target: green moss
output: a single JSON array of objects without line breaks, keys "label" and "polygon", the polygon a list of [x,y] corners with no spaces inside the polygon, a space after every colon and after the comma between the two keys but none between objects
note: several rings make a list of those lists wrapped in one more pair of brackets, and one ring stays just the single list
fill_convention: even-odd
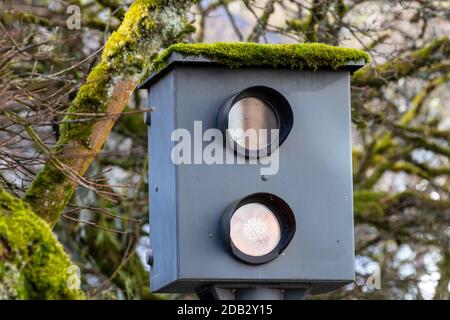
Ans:
[{"label": "green moss", "polygon": [[424,46],[412,53],[412,57],[415,59],[426,59],[437,50],[435,49],[438,48],[443,45],[447,45],[448,47],[449,42],[449,38],[443,38],[441,39],[437,39],[431,42],[426,46]]},{"label": "green moss", "polygon": [[70,260],[44,220],[35,215],[27,204],[0,189],[0,299],[82,299],[85,295],[79,290],[71,290],[67,288],[68,269],[72,264]]},{"label": "green moss", "polygon": [[349,12],[350,8],[347,4],[343,3],[345,2],[341,0],[339,0],[337,4],[337,10],[338,16],[342,18],[343,17]]},{"label": "green moss", "polygon": [[[62,210],[70,199],[74,189],[73,185],[68,185],[66,189],[61,190],[59,186],[64,185],[63,183],[67,178],[63,173],[52,166],[47,166],[39,172],[25,196],[24,200],[33,204],[35,212],[41,212],[41,218],[42,218],[52,225],[59,215],[57,211]],[[61,196],[51,197],[53,202],[50,207],[51,207],[57,210],[41,210],[41,208],[49,208],[48,200],[48,194],[56,194],[62,192]]]},{"label": "green moss", "polygon": [[[60,136],[56,144],[51,151],[54,158],[68,166],[74,168],[78,174],[92,161],[92,157],[80,158],[72,155],[92,151],[92,137],[94,125],[105,118],[97,113],[107,112],[110,105],[116,107],[114,112],[119,112],[122,106],[116,104],[123,100],[115,100],[118,96],[123,97],[130,94],[133,86],[137,85],[143,74],[148,70],[152,58],[160,47],[176,38],[183,32],[185,24],[184,16],[193,1],[136,0],[132,3],[119,28],[107,41],[99,64],[92,70],[85,84],[81,86],[60,127]],[[43,174],[39,173],[36,180],[27,192],[25,197],[33,206],[34,212],[48,221],[50,225],[54,225],[60,215],[65,204],[69,201],[76,183],[66,178],[62,183],[58,183],[59,177],[53,178],[53,169],[48,169]],[[48,190],[38,182],[50,180],[54,185],[51,195],[43,196]],[[49,161],[45,168],[51,167],[55,162]],[[123,90],[120,94],[115,90]]]},{"label": "green moss", "polygon": [[88,147],[88,143],[87,139],[91,133],[93,121],[71,122],[74,120],[80,119],[85,120],[89,120],[91,117],[76,115],[73,113],[84,113],[93,114],[107,111],[106,110],[106,106],[108,85],[110,80],[109,69],[105,62],[100,62],[90,73],[85,84],[81,86],[77,95],[67,112],[73,114],[68,114],[64,119],[61,125],[61,135],[59,145],[64,144],[73,139],[83,142]]},{"label": "green moss", "polygon": [[[156,10],[158,1],[154,0],[138,0],[133,2],[133,4],[127,12],[119,29],[112,34],[105,45],[102,55],[102,60],[114,62],[110,65],[122,65],[126,64],[128,66],[135,64],[139,65],[143,63],[145,57],[140,56],[134,52],[133,56],[126,54],[131,51],[135,51],[142,42],[141,39],[145,37],[148,33],[154,30],[155,26],[154,21],[149,17],[152,10]],[[124,57],[127,61],[123,61]]]},{"label": "green moss", "polygon": [[171,46],[160,54],[155,60],[153,64],[153,71],[158,71],[165,67],[171,54],[176,52],[184,56],[201,56],[216,62],[224,64],[232,68],[251,66],[286,67],[298,70],[306,68],[315,70],[321,68],[331,68],[336,69],[352,61],[357,62],[362,60],[369,63],[369,57],[367,53],[356,49],[338,47],[317,43],[293,44],[265,44],[243,43],[225,43],[203,44],[183,44],[179,43]]},{"label": "green moss", "polygon": [[13,23],[17,21],[20,21],[26,24],[34,24],[49,28],[55,27],[59,25],[45,18],[34,15],[30,13],[17,11],[13,10],[5,10],[2,14],[0,18],[2,20],[6,23],[9,24]]},{"label": "green moss", "polygon": [[[122,78],[126,74],[130,74],[141,73],[149,59],[146,55],[139,54],[141,47],[145,45],[148,41],[142,41],[154,28],[153,20],[150,18],[150,14],[157,8],[158,0],[135,0],[127,12],[119,29],[112,34],[106,43],[102,55],[101,61],[90,73],[85,84],[81,86],[79,91],[75,99],[68,110],[69,113],[84,113],[93,114],[106,112],[107,107],[107,103],[110,99],[111,92],[110,91],[119,74]],[[80,142],[88,148],[90,148],[90,142],[89,137],[92,131],[93,125],[98,119],[93,119],[92,117],[69,114],[64,119],[61,129],[61,136],[58,142],[58,146],[62,147],[66,144],[74,140]],[[82,122],[77,122],[73,120],[80,120],[81,118]],[[93,121],[88,121],[90,117]]]},{"label": "green moss", "polygon": [[354,192],[354,211],[355,217],[365,219],[376,220],[381,220],[384,216],[384,210],[382,205],[382,201],[386,194],[381,192],[375,192],[371,190],[360,190]]},{"label": "green moss", "polygon": [[287,29],[290,30],[292,30],[299,33],[304,33],[308,32],[309,27],[310,23],[310,16],[306,17],[308,18],[300,19],[295,18],[287,20],[286,21]]},{"label": "green moss", "polygon": [[369,85],[374,88],[379,88],[393,80],[406,76],[417,70],[423,66],[432,64],[434,60],[440,61],[444,57],[448,56],[450,49],[450,42],[448,38],[444,37],[433,41],[417,50],[405,55],[400,56],[377,66],[367,66],[358,70],[352,77],[352,84],[358,86],[364,86]]}]

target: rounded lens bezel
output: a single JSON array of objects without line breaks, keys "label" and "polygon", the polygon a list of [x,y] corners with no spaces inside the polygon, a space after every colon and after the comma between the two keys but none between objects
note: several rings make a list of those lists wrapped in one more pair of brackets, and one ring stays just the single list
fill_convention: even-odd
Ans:
[{"label": "rounded lens bezel", "polygon": [[[296,223],[293,211],[285,201],[279,197],[269,193],[256,193],[247,196],[231,204],[225,211],[222,216],[220,226],[222,236],[228,249],[235,257],[244,262],[251,264],[261,264],[266,263],[278,257],[287,247],[291,241],[296,231]],[[276,247],[273,250],[266,254],[261,256],[254,256],[246,254],[237,248],[232,241],[230,234],[230,226],[231,218],[238,209],[244,205],[252,203],[258,203],[263,205],[270,209],[278,220],[280,227],[280,240]]]},{"label": "rounded lens bezel", "polygon": [[[235,153],[245,156],[247,158],[258,158],[270,155],[273,152],[284,142],[292,129],[294,118],[292,109],[286,98],[279,92],[271,88],[263,86],[254,86],[245,89],[227,99],[220,109],[218,117],[218,127],[221,131],[223,135],[225,145],[233,146],[232,147]],[[279,129],[278,134],[278,144],[274,145],[272,141],[263,148],[252,150],[243,147],[232,138],[228,131],[229,125],[229,113],[233,106],[239,101],[245,98],[250,98],[250,97],[258,99],[266,105],[274,114],[277,120]]]}]

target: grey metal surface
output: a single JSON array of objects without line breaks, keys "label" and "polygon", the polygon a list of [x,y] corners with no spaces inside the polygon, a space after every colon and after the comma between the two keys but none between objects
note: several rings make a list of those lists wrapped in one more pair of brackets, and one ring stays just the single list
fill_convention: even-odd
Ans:
[{"label": "grey metal surface", "polygon": [[176,279],[178,271],[177,266],[177,257],[178,257],[176,232],[177,228],[177,208],[176,177],[176,169],[170,158],[170,154],[173,144],[170,140],[175,121],[175,98],[174,75],[170,74],[154,85],[149,100],[152,106],[158,106],[152,115],[154,123],[149,129],[149,145],[148,149],[150,174],[149,182],[150,208],[150,245],[152,249],[153,261],[151,269],[151,287],[154,288],[166,285]]},{"label": "grey metal surface", "polygon": [[[328,291],[354,280],[354,260],[353,231],[349,71],[300,71],[250,68],[233,69],[216,67],[198,67],[184,66],[175,68],[152,85],[149,104],[157,108],[152,114],[152,125],[149,130],[150,140],[151,244],[154,254],[154,265],[151,269],[151,288],[163,292],[191,292],[201,284],[229,284],[264,283],[276,287],[297,288],[312,284],[312,294]],[[260,177],[260,165],[182,165],[174,167],[170,161],[170,149],[173,144],[170,140],[171,128],[185,128],[193,132],[194,121],[203,121],[203,129],[216,128],[219,109],[225,99],[243,89],[256,85],[269,86],[282,93],[291,104],[294,114],[294,126],[286,140],[280,147],[280,167],[277,175],[271,176],[265,181]],[[281,197],[290,205],[296,216],[297,230],[292,241],[282,255],[267,264],[255,266],[238,261],[227,252],[218,234],[220,215],[231,202],[255,192],[269,192]]]}]

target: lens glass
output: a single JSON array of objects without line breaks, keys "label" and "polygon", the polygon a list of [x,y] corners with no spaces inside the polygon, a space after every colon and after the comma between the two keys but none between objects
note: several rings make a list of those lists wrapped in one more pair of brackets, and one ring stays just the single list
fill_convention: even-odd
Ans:
[{"label": "lens glass", "polygon": [[231,138],[240,146],[248,150],[258,150],[266,148],[273,141],[275,137],[270,130],[279,129],[277,116],[269,106],[259,99],[252,97],[248,97],[238,100],[231,108],[228,115],[228,131]]},{"label": "lens glass", "polygon": [[280,241],[281,237],[281,233],[279,221],[273,212],[267,206],[257,203],[249,203],[238,208],[232,216],[230,224],[230,238],[236,248],[245,254],[252,256],[263,256],[273,251]]}]

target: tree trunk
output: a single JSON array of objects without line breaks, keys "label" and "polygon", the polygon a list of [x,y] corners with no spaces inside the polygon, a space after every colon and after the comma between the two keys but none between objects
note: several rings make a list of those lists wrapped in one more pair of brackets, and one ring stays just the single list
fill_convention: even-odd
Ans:
[{"label": "tree trunk", "polygon": [[34,214],[28,205],[21,200],[12,196],[0,188],[0,300],[11,299],[85,299],[84,293],[79,289],[80,281],[77,267],[72,263],[46,222]]},{"label": "tree trunk", "polygon": [[135,88],[149,69],[151,58],[161,47],[179,37],[185,32],[186,23],[185,16],[186,12],[195,1],[173,0],[135,0],[127,12],[121,25],[111,36],[106,43],[99,63],[90,73],[85,84],[80,89],[60,127],[60,138],[52,150],[46,150],[44,145],[41,149],[47,153],[48,160],[45,166],[38,174],[25,196],[25,200],[30,203],[35,213],[47,221],[51,226],[55,224],[78,184],[94,189],[94,185],[82,177],[97,154],[101,149],[118,116],[112,116],[101,118],[95,116],[101,113],[115,115],[122,112]]}]

